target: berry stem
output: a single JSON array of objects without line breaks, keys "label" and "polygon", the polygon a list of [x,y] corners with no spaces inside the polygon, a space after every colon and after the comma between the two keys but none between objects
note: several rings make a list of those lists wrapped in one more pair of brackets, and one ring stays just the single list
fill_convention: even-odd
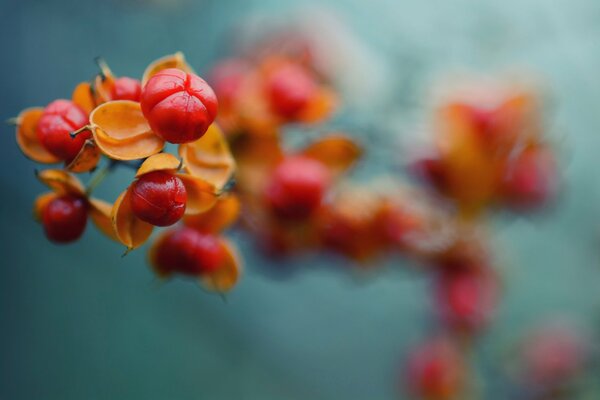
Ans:
[{"label": "berry stem", "polygon": [[70,132],[71,139],[72,138],[74,138],[79,134],[85,131],[91,131],[91,127],[88,125],[86,125],[74,131]]},{"label": "berry stem", "polygon": [[89,196],[96,188],[110,173],[120,162],[117,160],[110,160],[110,162],[106,165],[94,175],[88,184],[85,193]]}]

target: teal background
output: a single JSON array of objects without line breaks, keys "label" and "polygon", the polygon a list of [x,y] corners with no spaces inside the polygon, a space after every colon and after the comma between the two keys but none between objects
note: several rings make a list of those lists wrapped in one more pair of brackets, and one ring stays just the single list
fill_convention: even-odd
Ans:
[{"label": "teal background", "polygon": [[[0,398],[11,399],[390,399],[397,396],[398,366],[404,351],[427,332],[429,305],[426,276],[405,271],[401,260],[391,260],[381,273],[363,280],[343,268],[347,261],[307,256],[293,261],[294,272],[277,277],[264,271],[283,267],[256,254],[245,236],[235,233],[246,261],[246,275],[226,303],[183,280],[160,285],[146,266],[144,249],[120,259],[122,249],[89,228],[81,242],[62,248],[48,243],[31,216],[32,199],[45,190],[33,177],[34,164],[23,157],[16,146],[12,127],[1,127],[0,288]],[[436,81],[455,70],[490,73],[521,69],[538,78],[550,96],[548,125],[560,154],[565,189],[556,207],[537,218],[496,218],[492,237],[505,281],[505,297],[492,330],[478,345],[479,358],[490,368],[482,370],[489,399],[506,398],[495,371],[502,348],[543,318],[561,314],[588,328],[594,326],[599,307],[600,133],[600,2],[593,0],[546,1],[540,0],[471,1],[467,0],[355,0],[341,1],[236,0],[148,2],[138,1],[0,0],[0,121],[17,115],[21,109],[70,95],[71,87],[97,72],[92,59],[101,54],[118,74],[138,76],[149,61],[177,50],[184,50],[190,63],[202,73],[229,51],[227,44],[238,23],[249,15],[292,16],[300,9],[321,4],[337,15],[380,59],[390,74],[383,77],[389,89],[377,100],[359,110],[367,123],[384,127],[369,148],[376,155],[359,167],[355,175],[363,179],[393,164],[404,150],[385,145],[409,134],[411,124],[423,116],[427,92]],[[98,195],[111,199],[128,184],[126,174],[103,185]],[[336,263],[342,268],[321,268]]]}]

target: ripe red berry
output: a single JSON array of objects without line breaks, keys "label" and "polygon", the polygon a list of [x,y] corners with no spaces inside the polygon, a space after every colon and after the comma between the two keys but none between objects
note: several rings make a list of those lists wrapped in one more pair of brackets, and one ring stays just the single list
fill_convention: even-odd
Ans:
[{"label": "ripe red berry", "polygon": [[434,156],[432,157],[427,157],[419,159],[409,166],[410,170],[416,177],[421,179],[432,186],[433,188],[442,193],[446,192],[448,187],[448,179],[445,167],[442,161],[439,157]]},{"label": "ripe red berry", "polygon": [[185,143],[194,141],[203,136],[216,117],[218,105],[217,99],[211,87],[202,79],[195,74],[187,73],[178,69],[166,69],[159,72],[151,78],[143,88],[140,101],[143,113],[155,133],[170,143]]},{"label": "ripe red berry", "polygon": [[123,100],[140,101],[141,91],[141,84],[139,80],[127,77],[122,77],[115,79],[114,84],[111,91],[111,100]]},{"label": "ripe red berry", "polygon": [[246,77],[249,68],[244,61],[236,59],[230,59],[218,64],[211,73],[209,81],[219,99],[219,103],[225,107],[231,106],[235,102],[237,98],[244,79]]},{"label": "ripe red berry", "polygon": [[155,260],[156,266],[161,274],[166,275],[173,273],[178,273],[193,276],[197,276],[209,273],[216,270],[223,263],[224,257],[224,252],[219,241],[214,235],[202,233],[192,228],[187,227],[183,227],[167,233],[165,237],[158,243],[155,255]]},{"label": "ripe red berry", "polygon": [[321,205],[330,177],[328,169],[321,162],[305,157],[297,156],[286,159],[276,167],[265,193],[267,204],[276,216],[289,219],[303,219],[308,217]]},{"label": "ripe red berry", "polygon": [[502,183],[502,194],[507,204],[517,210],[524,211],[535,209],[546,205],[556,192],[557,180],[556,170],[553,158],[551,154],[543,149],[533,148],[531,149],[526,149],[510,162],[506,165]]},{"label": "ripe red berry", "polygon": [[267,77],[266,86],[267,94],[273,111],[284,118],[293,119],[307,106],[315,94],[317,86],[314,80],[304,68],[298,65],[292,64],[285,64],[272,71]]},{"label": "ripe red berry", "polygon": [[83,233],[85,229],[87,221],[87,203],[85,199],[77,196],[67,195],[57,197],[48,203],[42,213],[42,223],[47,237],[52,241],[58,243],[67,243],[77,240]]},{"label": "ripe red berry", "polygon": [[75,158],[81,149],[86,139],[91,138],[91,133],[87,131],[82,132],[75,137],[71,137],[70,133],[84,126],[88,123],[88,118],[85,112],[78,106],[69,100],[58,99],[52,102],[45,108],[37,126],[37,132],[38,138],[41,143],[49,152],[62,160],[69,162]]},{"label": "ripe red berry", "polygon": [[133,183],[131,201],[132,210],[135,215],[142,220],[156,226],[168,226],[173,224],[179,220],[183,215],[186,209],[187,193],[184,184],[180,178],[166,171],[154,171],[143,175]]},{"label": "ripe red berry", "polygon": [[464,382],[464,363],[461,355],[457,348],[447,340],[443,339],[436,339],[432,341],[422,344],[411,352],[408,361],[406,375],[408,382],[409,389],[416,398],[431,400],[447,400],[455,398],[461,390]]},{"label": "ripe red berry", "polygon": [[454,269],[442,272],[437,283],[437,309],[443,321],[451,327],[466,332],[472,332],[484,328],[491,318],[496,306],[498,293],[498,286],[494,275],[486,270],[460,269]]}]

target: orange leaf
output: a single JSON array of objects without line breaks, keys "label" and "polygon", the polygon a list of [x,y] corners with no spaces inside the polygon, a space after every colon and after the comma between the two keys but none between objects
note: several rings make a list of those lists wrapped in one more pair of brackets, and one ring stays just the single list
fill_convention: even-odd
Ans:
[{"label": "orange leaf", "polygon": [[111,219],[112,205],[104,201],[96,199],[90,198],[89,203],[90,207],[89,214],[92,220],[98,229],[104,234],[112,240],[119,241],[119,240],[113,227]]},{"label": "orange leaf", "polygon": [[81,182],[73,175],[63,170],[54,170],[45,170],[37,173],[37,178],[43,183],[59,195],[66,194],[72,194],[80,196],[84,196],[85,190]]},{"label": "orange leaf", "polygon": [[115,80],[114,76],[112,72],[104,60],[100,59],[96,59],[98,66],[100,69],[101,73],[96,76],[94,80],[94,90],[95,100],[97,104],[101,104],[110,101],[112,96],[111,95]]},{"label": "orange leaf", "polygon": [[236,248],[226,240],[222,239],[221,244],[225,255],[223,263],[218,269],[207,275],[201,277],[201,284],[209,290],[223,293],[232,289],[238,281],[241,273],[241,263],[240,263]]},{"label": "orange leaf", "polygon": [[142,87],[144,87],[150,78],[159,72],[165,69],[172,68],[176,68],[188,73],[194,73],[194,70],[188,65],[182,52],[177,52],[177,53],[170,55],[165,56],[154,61],[148,66],[144,72],[142,79]]},{"label": "orange leaf", "polygon": [[216,204],[212,208],[205,212],[195,215],[185,216],[184,221],[185,225],[192,227],[200,231],[208,233],[218,233],[235,223],[240,215],[241,205],[238,197],[232,194],[225,194],[218,199]]},{"label": "orange leaf", "polygon": [[308,146],[301,154],[319,161],[328,167],[335,174],[343,172],[352,166],[353,163],[361,156],[362,150],[354,141],[340,134],[335,135],[331,135],[315,142]]},{"label": "orange leaf", "polygon": [[212,124],[203,137],[193,142],[179,145],[179,153],[184,162],[184,167],[187,172],[208,182],[214,186],[216,191],[220,192],[232,176],[235,170],[235,163],[223,134],[216,124]]},{"label": "orange leaf", "polygon": [[81,108],[88,114],[96,107],[96,104],[91,86],[88,82],[82,82],[76,86],[72,94],[72,101]]},{"label": "orange leaf", "polygon": [[139,168],[136,173],[136,178],[141,176],[150,172],[161,170],[171,170],[175,171],[180,167],[181,161],[174,156],[168,153],[159,153],[154,155],[153,155],[146,159]]},{"label": "orange leaf", "polygon": [[112,208],[111,215],[111,219],[116,238],[130,250],[134,249],[140,246],[151,236],[153,229],[153,225],[146,223],[135,216],[132,210],[131,203],[131,185],[127,190],[122,193],[115,202]]},{"label": "orange leaf", "polygon": [[88,140],[85,141],[83,146],[78,154],[72,162],[66,166],[67,170],[77,173],[86,172],[93,170],[97,165],[100,159],[101,154],[98,148],[95,144],[93,140]]},{"label": "orange leaf", "polygon": [[43,212],[47,205],[53,200],[58,197],[56,193],[52,192],[48,192],[43,194],[42,194],[37,197],[34,203],[34,210],[33,208],[34,218],[39,222],[41,222]]},{"label": "orange leaf", "polygon": [[306,107],[298,116],[298,120],[303,122],[310,123],[318,122],[330,116],[335,109],[336,108],[337,100],[335,93],[331,90],[327,88],[320,88],[315,96],[310,101]]},{"label": "orange leaf", "polygon": [[123,100],[106,102],[98,107],[89,115],[95,142],[102,152],[111,158],[121,160],[134,160],[148,157],[161,151],[164,146],[165,142],[152,131],[144,117],[139,102]]},{"label": "orange leaf", "polygon": [[209,183],[200,178],[187,174],[176,174],[182,181],[186,189],[187,198],[185,214],[190,215],[205,212],[213,207],[217,200],[214,187]]},{"label": "orange leaf", "polygon": [[29,108],[22,111],[17,118],[16,140],[22,152],[29,158],[37,162],[48,164],[54,163],[58,163],[60,160],[45,149],[39,141],[37,134],[37,124],[43,113],[43,108],[38,107],[34,108]]}]

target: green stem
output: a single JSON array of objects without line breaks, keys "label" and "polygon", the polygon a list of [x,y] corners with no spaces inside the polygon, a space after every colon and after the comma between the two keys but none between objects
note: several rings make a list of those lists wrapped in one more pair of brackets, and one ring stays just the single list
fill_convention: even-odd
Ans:
[{"label": "green stem", "polygon": [[85,193],[89,196],[96,188],[110,173],[119,163],[117,160],[112,160],[95,174],[89,182]]}]

